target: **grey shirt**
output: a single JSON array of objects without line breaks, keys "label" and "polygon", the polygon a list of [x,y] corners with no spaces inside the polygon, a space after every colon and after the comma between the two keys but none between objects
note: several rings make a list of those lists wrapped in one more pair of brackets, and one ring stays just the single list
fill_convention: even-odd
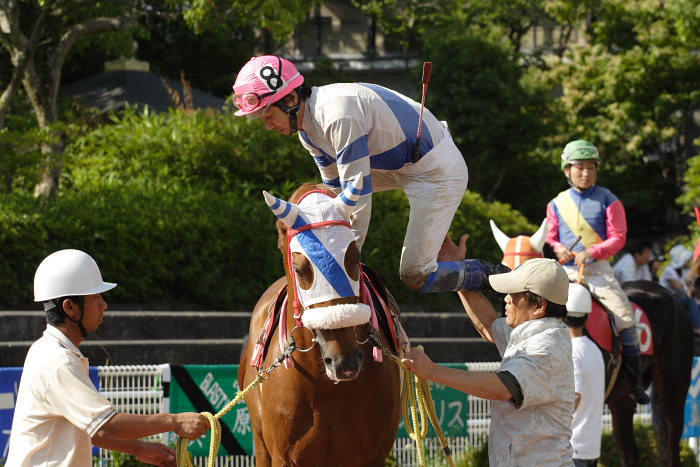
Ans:
[{"label": "grey shirt", "polygon": [[522,466],[555,467],[572,466],[572,449],[570,444],[572,416],[574,405],[574,385],[571,338],[565,324],[557,318],[544,318],[525,322],[514,329],[506,324],[505,319],[501,318],[493,322],[492,334],[503,360],[498,371],[507,371],[516,379],[522,391],[523,398],[522,405],[517,408],[512,401],[493,401],[489,439],[489,465],[507,467]]}]

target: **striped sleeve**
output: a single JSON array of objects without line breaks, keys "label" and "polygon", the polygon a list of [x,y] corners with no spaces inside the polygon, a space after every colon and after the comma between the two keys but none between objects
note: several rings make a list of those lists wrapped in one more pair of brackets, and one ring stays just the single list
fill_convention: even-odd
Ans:
[{"label": "striped sleeve", "polygon": [[366,123],[351,117],[345,117],[331,121],[325,130],[325,136],[336,151],[337,160],[336,164],[340,185],[344,189],[347,184],[360,174],[363,176],[363,187],[361,196],[351,218],[351,224],[356,236],[358,247],[362,247],[368,230],[371,216],[371,202],[372,184],[370,160]]},{"label": "striped sleeve", "polygon": [[312,156],[319,170],[321,177],[323,183],[333,188],[340,188],[341,185],[337,165],[335,159],[312,143],[310,136],[303,132],[299,132],[299,138],[302,145]]}]

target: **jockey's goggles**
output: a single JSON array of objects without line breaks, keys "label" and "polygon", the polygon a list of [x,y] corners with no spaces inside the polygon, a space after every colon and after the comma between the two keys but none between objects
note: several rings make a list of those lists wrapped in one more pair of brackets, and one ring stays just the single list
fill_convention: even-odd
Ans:
[{"label": "jockey's goggles", "polygon": [[261,104],[262,99],[269,96],[273,95],[278,91],[276,90],[260,95],[253,92],[245,93],[241,95],[234,95],[234,104],[236,108],[245,112],[252,112],[256,111]]}]

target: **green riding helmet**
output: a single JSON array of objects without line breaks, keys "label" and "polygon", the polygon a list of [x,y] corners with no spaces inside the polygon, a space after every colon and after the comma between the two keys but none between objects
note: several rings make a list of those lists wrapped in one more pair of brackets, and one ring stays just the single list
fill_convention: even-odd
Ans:
[{"label": "green riding helmet", "polygon": [[598,151],[595,145],[585,140],[577,140],[567,143],[561,156],[561,168],[563,171],[565,167],[575,161],[588,160],[592,160],[599,164],[600,160]]}]

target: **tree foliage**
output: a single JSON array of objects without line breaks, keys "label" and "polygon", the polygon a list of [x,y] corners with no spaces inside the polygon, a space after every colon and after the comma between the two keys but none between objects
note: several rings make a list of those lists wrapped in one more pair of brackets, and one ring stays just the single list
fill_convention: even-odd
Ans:
[{"label": "tree foliage", "polygon": [[453,137],[466,159],[470,170],[470,187],[485,196],[487,200],[495,199],[507,172],[518,166],[536,146],[541,137],[547,133],[547,127],[543,118],[546,114],[549,97],[547,90],[527,75],[527,71],[510,59],[508,42],[495,37],[490,37],[477,28],[469,34],[451,34],[438,30],[429,36],[424,53],[433,61],[434,69],[428,101],[429,107],[441,117],[448,121]]}]

